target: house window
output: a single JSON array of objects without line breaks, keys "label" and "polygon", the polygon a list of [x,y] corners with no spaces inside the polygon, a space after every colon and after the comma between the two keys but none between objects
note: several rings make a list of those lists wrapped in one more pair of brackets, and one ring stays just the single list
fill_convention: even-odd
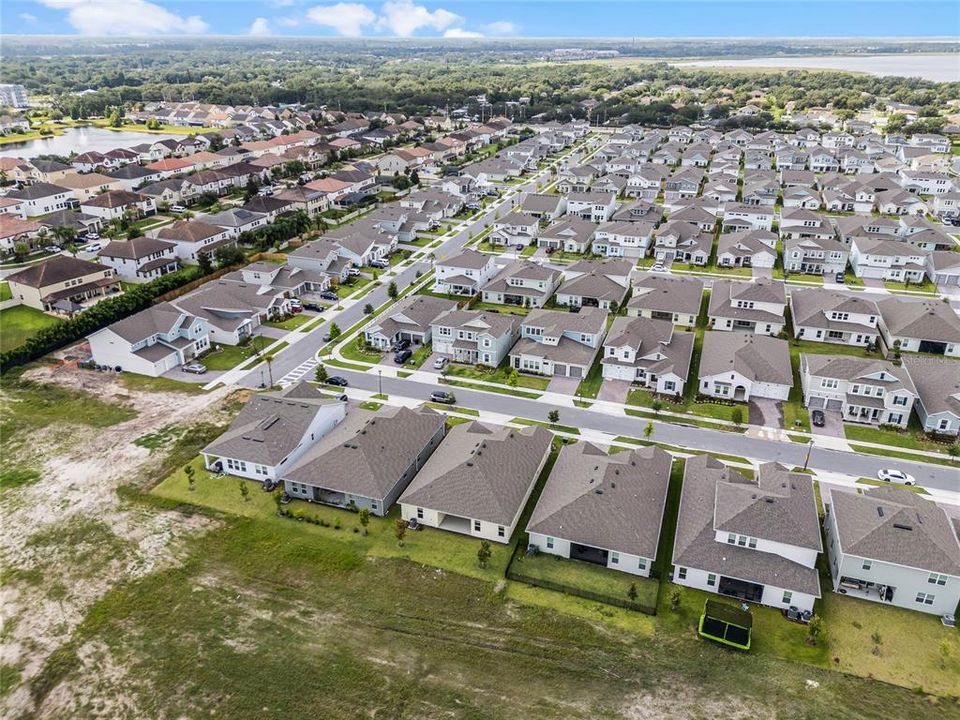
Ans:
[{"label": "house window", "polygon": [[716,575],[714,574],[708,574],[706,582],[708,586],[712,587],[716,585]]},{"label": "house window", "polygon": [[687,575],[687,569],[684,567],[679,567],[677,570],[677,578],[681,580],[685,580]]},{"label": "house window", "polygon": [[419,507],[418,507],[416,511],[416,515],[418,519],[423,519],[424,517],[424,513],[423,508]]},{"label": "house window", "polygon": [[838,387],[839,383],[838,379],[832,378],[823,378],[821,381],[821,387],[827,389],[834,389]]},{"label": "house window", "polygon": [[730,544],[735,544],[737,538],[736,534],[732,533],[728,533],[727,543]]},{"label": "house window", "polygon": [[670,381],[664,383],[664,387],[665,391],[671,392],[674,391],[676,386],[674,382]]},{"label": "house window", "polygon": [[928,583],[943,586],[946,584],[947,578],[946,574],[930,573],[928,577]]},{"label": "house window", "polygon": [[610,563],[615,565],[620,563],[619,562],[620,557],[618,552],[614,551],[610,553]]},{"label": "house window", "polygon": [[904,396],[897,395],[893,397],[893,405],[907,406],[908,398]]},{"label": "house window", "polygon": [[371,509],[375,511],[378,510],[378,501],[372,499],[371,504]]},{"label": "house window", "polygon": [[789,604],[792,600],[792,591],[784,591],[782,598],[782,604]]},{"label": "house window", "polygon": [[862,570],[867,570],[867,571],[871,570],[872,566],[872,560],[868,560],[864,559],[862,563]]},{"label": "house window", "polygon": [[746,546],[747,540],[747,536],[741,536],[738,536],[737,542],[738,546],[742,546],[740,547]]},{"label": "house window", "polygon": [[549,550],[554,548],[554,538],[550,537],[546,537],[546,546]]},{"label": "house window", "polygon": [[750,537],[752,538],[748,538],[748,547],[753,549],[757,547],[757,540],[758,539]]},{"label": "house window", "polygon": [[502,537],[501,538],[505,537],[505,530],[504,526],[498,526],[498,537]]},{"label": "house window", "polygon": [[918,592],[915,601],[920,604],[933,605],[935,598],[933,594],[921,592]]},{"label": "house window", "polygon": [[480,532],[481,530],[481,521],[477,520],[473,520],[473,526],[474,532]]},{"label": "house window", "polygon": [[645,558],[639,558],[638,563],[638,568],[641,570],[646,570],[647,566],[647,562]]}]

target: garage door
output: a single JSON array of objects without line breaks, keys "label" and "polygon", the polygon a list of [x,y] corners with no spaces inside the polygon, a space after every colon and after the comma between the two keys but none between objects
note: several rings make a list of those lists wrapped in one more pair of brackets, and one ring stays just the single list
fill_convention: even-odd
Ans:
[{"label": "garage door", "polygon": [[830,411],[838,411],[842,410],[842,401],[838,399],[829,399],[826,404],[826,409]]},{"label": "garage door", "polygon": [[919,344],[919,351],[934,354],[945,354],[947,344],[944,342],[940,342],[923,340]]},{"label": "garage door", "polygon": [[554,375],[559,375],[561,376],[566,375],[566,365],[558,363],[554,363]]},{"label": "garage door", "polygon": [[578,366],[570,366],[570,370],[569,375],[571,377],[578,378],[582,377],[582,368]]}]

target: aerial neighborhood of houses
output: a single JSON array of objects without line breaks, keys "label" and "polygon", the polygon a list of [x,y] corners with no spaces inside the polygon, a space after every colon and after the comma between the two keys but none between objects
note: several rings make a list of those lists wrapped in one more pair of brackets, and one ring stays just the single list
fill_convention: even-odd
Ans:
[{"label": "aerial neighborhood of houses", "polygon": [[[936,467],[945,478],[960,435],[960,178],[948,136],[883,134],[862,121],[757,133],[694,127],[592,126],[589,121],[525,122],[329,112],[314,115],[299,107],[232,107],[183,102],[149,104],[130,118],[207,131],[55,160],[1,156],[0,252],[23,265],[4,275],[10,294],[2,308],[19,306],[63,320],[161,286],[150,302],[92,327],[68,355],[82,367],[203,384],[236,384],[254,391],[226,431],[201,451],[205,470],[274,488],[298,508],[315,503],[372,515],[503,545],[522,536],[523,553],[587,562],[616,572],[774,608],[806,623],[827,592],[950,618],[960,601],[960,522],[937,501],[950,480],[927,487],[916,467]],[[809,470],[828,469],[828,453],[876,459],[887,451],[886,470],[865,470],[845,483],[823,483]],[[786,446],[797,462],[752,461],[744,440]],[[617,422],[647,425],[648,432],[600,430],[586,420],[605,413]],[[663,426],[690,433],[690,441],[659,436]],[[696,445],[697,432],[722,438],[707,449]]]}]

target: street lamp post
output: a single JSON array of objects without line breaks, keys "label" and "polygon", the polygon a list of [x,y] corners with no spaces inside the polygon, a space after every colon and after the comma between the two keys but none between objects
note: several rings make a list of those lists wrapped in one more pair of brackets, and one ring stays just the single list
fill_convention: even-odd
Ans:
[{"label": "street lamp post", "polygon": [[378,369],[378,393],[381,397],[381,399],[383,395],[382,388],[382,369]]},{"label": "street lamp post", "polygon": [[814,441],[810,439],[807,446],[807,450],[804,462],[803,469],[805,471],[807,470],[810,457]]}]

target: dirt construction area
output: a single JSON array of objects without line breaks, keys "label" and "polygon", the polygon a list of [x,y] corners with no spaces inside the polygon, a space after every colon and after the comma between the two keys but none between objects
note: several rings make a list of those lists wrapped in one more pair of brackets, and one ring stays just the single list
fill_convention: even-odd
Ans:
[{"label": "dirt construction area", "polygon": [[13,718],[31,710],[30,681],[49,658],[68,639],[91,605],[113,587],[176,563],[178,542],[184,535],[197,532],[214,522],[202,516],[158,511],[124,502],[118,489],[138,482],[153,453],[198,422],[224,422],[223,404],[229,393],[225,388],[209,393],[146,390],[124,383],[119,375],[45,366],[25,371],[16,382],[5,382],[2,391],[4,480],[0,503],[3,520],[0,548],[4,572],[0,601],[1,628],[0,661],[6,693],[0,715]]}]

